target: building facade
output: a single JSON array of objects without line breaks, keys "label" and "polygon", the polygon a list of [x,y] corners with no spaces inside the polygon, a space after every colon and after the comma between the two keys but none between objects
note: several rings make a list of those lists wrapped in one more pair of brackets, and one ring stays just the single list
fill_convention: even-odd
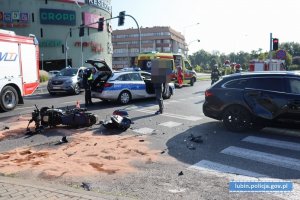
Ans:
[{"label": "building facade", "polygon": [[[141,36],[141,52],[150,52],[154,51],[161,52],[183,53],[187,51],[186,44],[184,36],[180,33],[169,27],[160,27],[156,27],[146,28],[140,28]],[[114,69],[120,69],[125,67],[129,67],[134,65],[134,61],[140,51],[140,37],[138,29],[132,29],[120,30],[114,30],[112,34],[113,52],[113,59],[112,64]]]},{"label": "building facade", "polygon": [[[38,38],[40,49],[40,59],[41,63],[40,68],[48,71],[61,69],[69,65],[73,67],[77,67],[84,66],[84,61],[88,59],[105,59],[110,67],[112,64],[112,59],[111,26],[109,20],[104,25],[104,30],[98,33],[98,24],[96,22],[102,17],[107,20],[112,17],[111,0],[0,0],[0,29],[10,30],[19,35],[27,36],[32,33]],[[79,38],[79,29],[80,25],[84,25],[84,36]]]}]

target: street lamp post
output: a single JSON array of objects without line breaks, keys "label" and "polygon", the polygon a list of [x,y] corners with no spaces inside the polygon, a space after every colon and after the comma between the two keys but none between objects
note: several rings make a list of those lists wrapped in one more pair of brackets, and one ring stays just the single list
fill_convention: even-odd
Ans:
[{"label": "street lamp post", "polygon": [[43,71],[43,53],[41,53],[41,59],[42,69]]},{"label": "street lamp post", "polygon": [[195,39],[197,40],[194,40],[188,43],[187,47],[186,56],[187,58],[188,55],[189,47],[192,43],[196,42],[200,42],[200,39]]},{"label": "street lamp post", "polygon": [[[186,34],[186,29],[196,26],[200,24],[198,21],[197,23],[193,24],[183,27],[183,32],[184,40],[186,40],[186,39],[185,36],[186,38],[185,32]],[[188,49],[185,51],[186,57],[188,53]],[[185,46],[188,48],[188,46],[190,45]],[[199,41],[200,43],[200,40]]]},{"label": "street lamp post", "polygon": [[190,25],[183,27],[183,34],[185,37],[185,33],[186,29],[191,27],[199,25],[200,23],[198,21],[198,23]]}]

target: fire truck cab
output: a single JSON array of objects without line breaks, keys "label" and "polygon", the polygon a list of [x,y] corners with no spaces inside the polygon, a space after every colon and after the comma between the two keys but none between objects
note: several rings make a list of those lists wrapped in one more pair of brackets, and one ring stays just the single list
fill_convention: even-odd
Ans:
[{"label": "fire truck cab", "polygon": [[0,110],[4,111],[8,111],[12,110],[16,107],[18,103],[23,103],[23,96],[29,95],[33,93],[39,85],[39,51],[38,42],[34,35],[30,35],[29,37],[20,36],[16,35],[13,31],[2,30],[0,29],[0,95]]}]

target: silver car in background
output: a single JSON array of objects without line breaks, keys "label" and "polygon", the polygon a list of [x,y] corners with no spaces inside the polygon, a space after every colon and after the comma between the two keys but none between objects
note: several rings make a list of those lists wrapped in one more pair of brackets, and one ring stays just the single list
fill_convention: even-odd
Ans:
[{"label": "silver car in background", "polygon": [[47,88],[50,95],[54,95],[57,93],[62,93],[79,94],[81,90],[80,85],[80,84],[85,67],[82,67],[78,68],[65,68],[58,72],[55,76],[51,78],[48,82]]}]

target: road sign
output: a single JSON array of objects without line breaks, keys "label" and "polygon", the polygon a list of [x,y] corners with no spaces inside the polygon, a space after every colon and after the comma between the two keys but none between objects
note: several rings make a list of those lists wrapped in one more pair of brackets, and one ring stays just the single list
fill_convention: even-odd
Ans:
[{"label": "road sign", "polygon": [[278,50],[276,53],[276,58],[279,59],[285,59],[286,57],[286,51],[284,50]]}]

